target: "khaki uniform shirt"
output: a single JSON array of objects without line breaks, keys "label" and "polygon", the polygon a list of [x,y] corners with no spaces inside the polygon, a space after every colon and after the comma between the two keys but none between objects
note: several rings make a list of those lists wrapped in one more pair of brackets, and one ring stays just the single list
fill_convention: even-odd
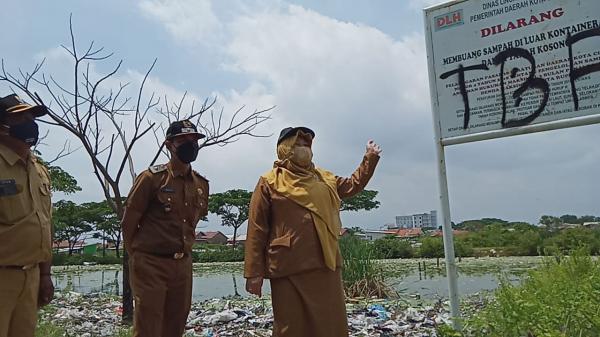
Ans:
[{"label": "khaki uniform shirt", "polygon": [[[141,173],[137,178],[128,197],[124,218],[122,225],[124,233],[132,233],[131,237],[125,234],[124,241],[129,252],[138,251],[157,254],[191,253],[192,247],[195,241],[195,228],[200,219],[208,214],[208,202],[209,188],[208,181],[198,173],[192,170],[186,173],[174,171],[170,164],[157,165]],[[132,226],[137,228],[131,231]]]},{"label": "khaki uniform shirt", "polygon": [[[265,179],[261,177],[252,195],[249,211],[247,238],[245,244],[245,254],[244,277],[249,278],[255,277],[278,278],[313,270],[326,268],[320,242],[315,227],[311,212],[305,208],[279,194],[269,186]],[[364,155],[363,161],[350,178],[337,177],[337,191],[340,198],[349,198],[361,192],[366,186],[373,174],[380,157],[374,154]],[[338,249],[336,265],[342,267],[342,258]]]},{"label": "khaki uniform shirt", "polygon": [[18,154],[4,144],[0,143],[0,266],[23,266],[50,261],[52,253],[51,248],[51,203],[50,180],[49,174],[45,167],[39,163],[32,153],[28,160],[23,160]]}]

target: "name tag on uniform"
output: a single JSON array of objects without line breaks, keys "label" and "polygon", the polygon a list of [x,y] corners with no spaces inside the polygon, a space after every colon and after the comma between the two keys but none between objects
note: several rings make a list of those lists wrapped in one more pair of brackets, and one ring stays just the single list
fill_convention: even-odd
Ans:
[{"label": "name tag on uniform", "polygon": [[19,192],[18,191],[15,179],[7,179],[5,180],[0,180],[0,197],[5,196],[10,196],[15,195]]},{"label": "name tag on uniform", "polygon": [[161,192],[168,193],[175,193],[175,190],[171,188],[167,187],[165,187],[161,189]]}]

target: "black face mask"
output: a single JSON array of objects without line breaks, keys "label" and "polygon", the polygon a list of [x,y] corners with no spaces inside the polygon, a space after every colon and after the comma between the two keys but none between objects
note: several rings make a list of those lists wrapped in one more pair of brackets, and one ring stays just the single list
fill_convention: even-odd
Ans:
[{"label": "black face mask", "polygon": [[30,146],[34,146],[38,142],[39,132],[37,123],[33,120],[32,120],[19,124],[10,126],[9,135],[14,138],[18,139],[26,143]]},{"label": "black face mask", "polygon": [[176,154],[179,159],[180,160],[185,163],[188,164],[196,160],[199,150],[199,144],[195,141],[191,141],[182,144],[176,148]]}]

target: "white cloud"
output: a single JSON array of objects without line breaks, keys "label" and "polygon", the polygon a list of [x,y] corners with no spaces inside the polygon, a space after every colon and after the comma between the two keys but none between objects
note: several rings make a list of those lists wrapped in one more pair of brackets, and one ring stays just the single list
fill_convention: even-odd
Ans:
[{"label": "white cloud", "polygon": [[[225,57],[223,69],[249,79],[248,87],[239,91],[233,90],[221,96],[228,107],[246,104],[251,107],[278,106],[269,125],[274,134],[287,125],[306,125],[316,129],[315,158],[318,163],[343,175],[350,174],[359,160],[365,141],[372,137],[383,145],[384,155],[377,172],[369,187],[380,191],[383,208],[369,213],[344,215],[345,224],[374,226],[393,221],[393,215],[426,211],[438,207],[437,185],[424,39],[421,34],[409,34],[397,40],[370,26],[341,21],[301,7],[274,1],[244,12],[223,23],[228,39],[221,41]],[[594,132],[582,129],[465,145],[448,149],[449,170],[453,219],[500,214],[510,219],[532,220],[546,209],[559,205],[577,212],[594,208],[589,202],[567,203],[556,194],[557,190],[573,193],[587,185],[576,177],[578,170],[592,167],[597,160],[590,159],[590,148],[585,141]],[[217,185],[219,176],[233,177],[224,186],[231,188],[240,183],[246,186],[256,181],[254,174],[268,168],[274,156],[274,138],[267,142],[260,140],[246,140],[223,149],[227,158],[211,153],[225,164],[214,176]],[[407,5],[416,11],[441,1],[411,0]],[[557,149],[566,161],[555,160],[550,149]],[[556,173],[574,178],[552,182]],[[252,173],[242,172],[236,176],[240,163]],[[508,182],[499,187],[496,182]]]},{"label": "white cloud", "polygon": [[290,123],[302,123],[340,129],[335,135],[344,134],[343,130],[360,126],[366,137],[372,136],[383,127],[417,122],[422,119],[421,111],[429,106],[426,74],[417,70],[425,67],[424,43],[419,35],[411,35],[398,42],[372,27],[338,21],[297,6],[289,6],[277,11],[263,12],[236,20],[231,27],[233,39],[226,49],[230,58],[229,68],[248,74],[271,89],[280,111]]},{"label": "white cloud", "polygon": [[189,43],[206,43],[208,40],[213,41],[220,28],[221,24],[216,15],[214,14],[210,0],[144,0],[138,4],[143,13],[163,24],[170,34],[180,42]]},{"label": "white cloud", "polygon": [[[169,2],[145,0],[140,9],[192,51],[201,48],[215,50],[221,59],[223,76],[234,79],[230,88],[213,93],[219,97],[217,111],[222,107],[227,115],[244,105],[247,112],[276,105],[272,120],[258,129],[261,134],[277,134],[282,127],[290,125],[306,125],[316,129],[315,158],[317,163],[341,175],[349,175],[359,162],[367,138],[373,138],[384,146],[384,156],[369,188],[380,190],[381,209],[361,214],[343,214],[344,224],[373,227],[394,221],[394,215],[427,211],[438,207],[437,186],[424,39],[422,35],[412,33],[396,39],[368,25],[341,21],[298,6],[266,0],[249,8],[238,2],[226,18],[216,14],[208,1]],[[454,220],[487,216],[532,220],[544,212],[597,213],[598,209],[593,196],[600,186],[592,171],[598,165],[597,126],[456,146],[447,149],[451,202]],[[275,136],[268,139],[245,138],[224,148],[214,147],[203,150],[194,167],[210,179],[212,193],[234,188],[252,189],[259,175],[268,169],[275,158]],[[184,90],[152,75],[147,85],[148,92],[155,91],[172,99],[179,98]],[[135,152],[138,171],[148,164],[156,148],[153,138],[149,136]],[[141,82],[144,69],[124,68],[123,72],[107,85],[114,86],[119,81]],[[84,160],[65,160],[65,166],[97,186],[87,168],[79,168]],[[194,21],[206,14],[212,24],[203,28],[194,27]],[[55,72],[69,80],[72,71],[67,67]],[[416,10],[423,7],[424,1],[414,1],[406,4]],[[178,11],[186,12],[182,20],[178,20]],[[200,38],[203,34],[213,36],[213,40]],[[189,88],[193,97],[203,97]]]},{"label": "white cloud", "polygon": [[[363,214],[344,214],[344,222],[349,225],[377,226],[394,220],[394,215],[427,211],[438,207],[437,182],[424,41],[421,34],[411,34],[397,40],[370,26],[340,21],[299,6],[280,4],[256,8],[234,17],[232,21],[224,23],[228,39],[222,42],[225,55],[224,70],[238,73],[250,79],[250,84],[241,91],[233,90],[220,95],[222,104],[230,108],[245,104],[251,107],[277,106],[268,131],[276,134],[282,127],[290,125],[306,125],[314,128],[317,134],[314,146],[316,163],[342,175],[350,174],[360,159],[366,139],[373,138],[383,145],[384,153],[381,163],[369,187],[380,191],[381,209]],[[452,205],[455,219],[502,212],[508,217],[532,220],[531,209],[535,212],[544,207],[524,206],[523,201],[509,196],[513,194],[512,183],[519,186],[518,193],[535,204],[539,193],[548,195],[557,189],[569,190],[581,184],[560,181],[560,187],[541,186],[541,191],[526,193],[528,176],[537,172],[531,168],[541,165],[572,171],[579,154],[586,150],[572,152],[570,166],[553,166],[546,152],[535,152],[540,148],[567,148],[582,138],[571,135],[559,140],[551,136],[534,137],[524,142],[521,137],[510,141],[487,142],[448,149]],[[206,154],[209,160],[203,165],[207,173],[215,177],[215,187],[226,189],[241,186],[252,188],[257,176],[269,167],[274,157],[275,140],[247,139],[223,149],[210,149]],[[540,185],[549,176],[543,175],[529,180]],[[490,181],[511,182],[494,189]],[[413,5],[422,6],[423,2],[412,1]],[[475,190],[467,186],[486,186]],[[224,182],[218,179],[223,176],[230,177]],[[239,167],[244,167],[244,174],[239,174]],[[513,151],[507,153],[507,143]]]},{"label": "white cloud", "polygon": [[[429,103],[423,37],[417,34],[409,35],[400,40],[395,40],[378,30],[365,25],[339,21],[294,5],[262,10],[236,19],[229,27],[232,39],[225,49],[229,57],[226,68],[249,76],[269,90],[276,108],[274,125],[277,132],[280,127],[291,125],[306,125],[314,128],[317,134],[315,141],[315,156],[317,163],[342,175],[349,175],[360,160],[366,142],[370,137],[382,144],[384,151],[382,162],[369,188],[380,190],[383,203],[382,209],[365,215],[349,214],[344,215],[346,222],[372,226],[393,221],[393,214],[400,211],[421,211],[420,207],[436,208],[435,183],[432,169],[424,168],[433,161],[433,143],[430,137],[432,127],[428,111]],[[401,178],[396,172],[402,172],[408,160],[418,180]],[[398,198],[398,191],[408,189],[424,192],[409,200]],[[246,101],[252,101],[252,97],[246,96]]]}]

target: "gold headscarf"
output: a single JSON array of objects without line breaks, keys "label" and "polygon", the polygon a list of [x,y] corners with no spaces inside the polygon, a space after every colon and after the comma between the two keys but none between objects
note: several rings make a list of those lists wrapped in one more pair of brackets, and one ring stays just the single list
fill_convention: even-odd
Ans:
[{"label": "gold headscarf", "polygon": [[314,164],[307,168],[298,166],[290,160],[297,137],[309,136],[300,131],[297,135],[284,139],[277,147],[278,160],[274,163],[274,168],[263,176],[267,183],[278,193],[310,211],[312,216],[322,249],[325,265],[335,272],[338,249],[338,239],[341,228],[341,221],[339,215],[339,210],[341,201],[337,192],[336,176],[332,173],[319,168],[315,168]]}]

